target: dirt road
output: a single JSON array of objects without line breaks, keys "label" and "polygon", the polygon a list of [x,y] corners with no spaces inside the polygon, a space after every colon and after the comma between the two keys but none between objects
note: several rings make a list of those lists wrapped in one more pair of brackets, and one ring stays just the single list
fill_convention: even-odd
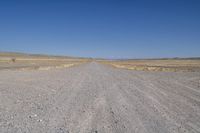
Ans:
[{"label": "dirt road", "polygon": [[0,71],[0,133],[80,133],[155,133],[196,133],[200,132],[200,88],[198,88],[199,77],[200,73],[162,72],[150,72],[134,71],[118,69],[92,62],[90,63],[70,68],[45,71]]}]

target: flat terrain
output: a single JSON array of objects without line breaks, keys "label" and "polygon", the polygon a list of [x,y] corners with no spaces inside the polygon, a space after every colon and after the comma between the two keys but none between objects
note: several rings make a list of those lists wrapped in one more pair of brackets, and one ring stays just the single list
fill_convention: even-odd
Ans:
[{"label": "flat terrain", "polygon": [[90,59],[82,58],[77,58],[62,56],[54,56],[44,55],[30,54],[18,53],[0,52],[0,70],[5,70],[3,69],[10,70],[48,70],[54,68],[64,68],[73,66],[88,62],[89,60]]},{"label": "flat terrain", "polygon": [[73,67],[61,69],[54,69],[47,71],[36,71],[0,70],[0,133],[7,133],[82,133],[168,133],[200,133],[200,90],[199,85],[200,73],[196,72],[156,72],[134,71],[114,68],[94,62]]},{"label": "flat terrain", "polygon": [[155,59],[137,60],[113,60],[109,61],[107,60],[100,60],[99,62],[106,64],[112,65],[113,67],[126,69],[133,70],[151,71],[162,71],[175,72],[179,71],[186,72],[200,72],[200,59],[198,58],[191,58],[183,59],[179,58],[181,59]]}]

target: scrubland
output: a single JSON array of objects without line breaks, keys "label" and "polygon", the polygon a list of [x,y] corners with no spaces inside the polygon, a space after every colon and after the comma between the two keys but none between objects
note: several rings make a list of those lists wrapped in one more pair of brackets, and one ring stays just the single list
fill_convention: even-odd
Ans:
[{"label": "scrubland", "polygon": [[200,71],[200,59],[149,59],[147,60],[109,60],[111,61],[105,60],[99,60],[99,62],[110,65],[114,66],[113,67],[126,69],[133,70],[151,71],[168,71],[175,72],[179,71],[188,72],[193,72]]},{"label": "scrubland", "polygon": [[73,66],[88,62],[90,60],[88,59],[80,58],[76,58],[61,56],[53,56],[41,55],[37,55],[31,54],[33,55],[28,54],[14,53],[0,53],[0,70],[4,69],[11,70],[17,69],[18,70],[48,70],[54,68],[64,68]]}]

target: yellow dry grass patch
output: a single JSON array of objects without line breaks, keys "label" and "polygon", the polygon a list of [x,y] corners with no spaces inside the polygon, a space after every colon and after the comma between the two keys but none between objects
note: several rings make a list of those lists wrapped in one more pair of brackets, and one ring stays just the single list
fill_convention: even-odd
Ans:
[{"label": "yellow dry grass patch", "polygon": [[110,65],[116,68],[127,69],[131,70],[148,71],[166,71],[171,72],[182,71],[186,72],[191,71],[200,71],[200,60],[176,60],[173,59],[169,60],[140,60],[116,61],[100,61],[101,63]]},{"label": "yellow dry grass patch", "polygon": [[76,58],[58,57],[50,57],[52,56],[44,57],[39,58],[41,57],[39,56],[36,57],[32,56],[12,56],[8,56],[4,54],[2,57],[0,53],[0,70],[2,69],[6,69],[23,70],[45,70],[65,68],[71,67],[85,63],[90,61],[89,59],[81,58]]}]

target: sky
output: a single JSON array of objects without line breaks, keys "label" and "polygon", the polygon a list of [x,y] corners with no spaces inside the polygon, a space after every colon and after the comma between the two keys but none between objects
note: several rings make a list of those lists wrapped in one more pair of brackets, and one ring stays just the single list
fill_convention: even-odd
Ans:
[{"label": "sky", "polygon": [[4,0],[0,0],[0,51],[6,51],[32,53],[73,56],[86,57],[111,58],[152,58],[175,57],[200,57],[200,0],[78,0]]}]

